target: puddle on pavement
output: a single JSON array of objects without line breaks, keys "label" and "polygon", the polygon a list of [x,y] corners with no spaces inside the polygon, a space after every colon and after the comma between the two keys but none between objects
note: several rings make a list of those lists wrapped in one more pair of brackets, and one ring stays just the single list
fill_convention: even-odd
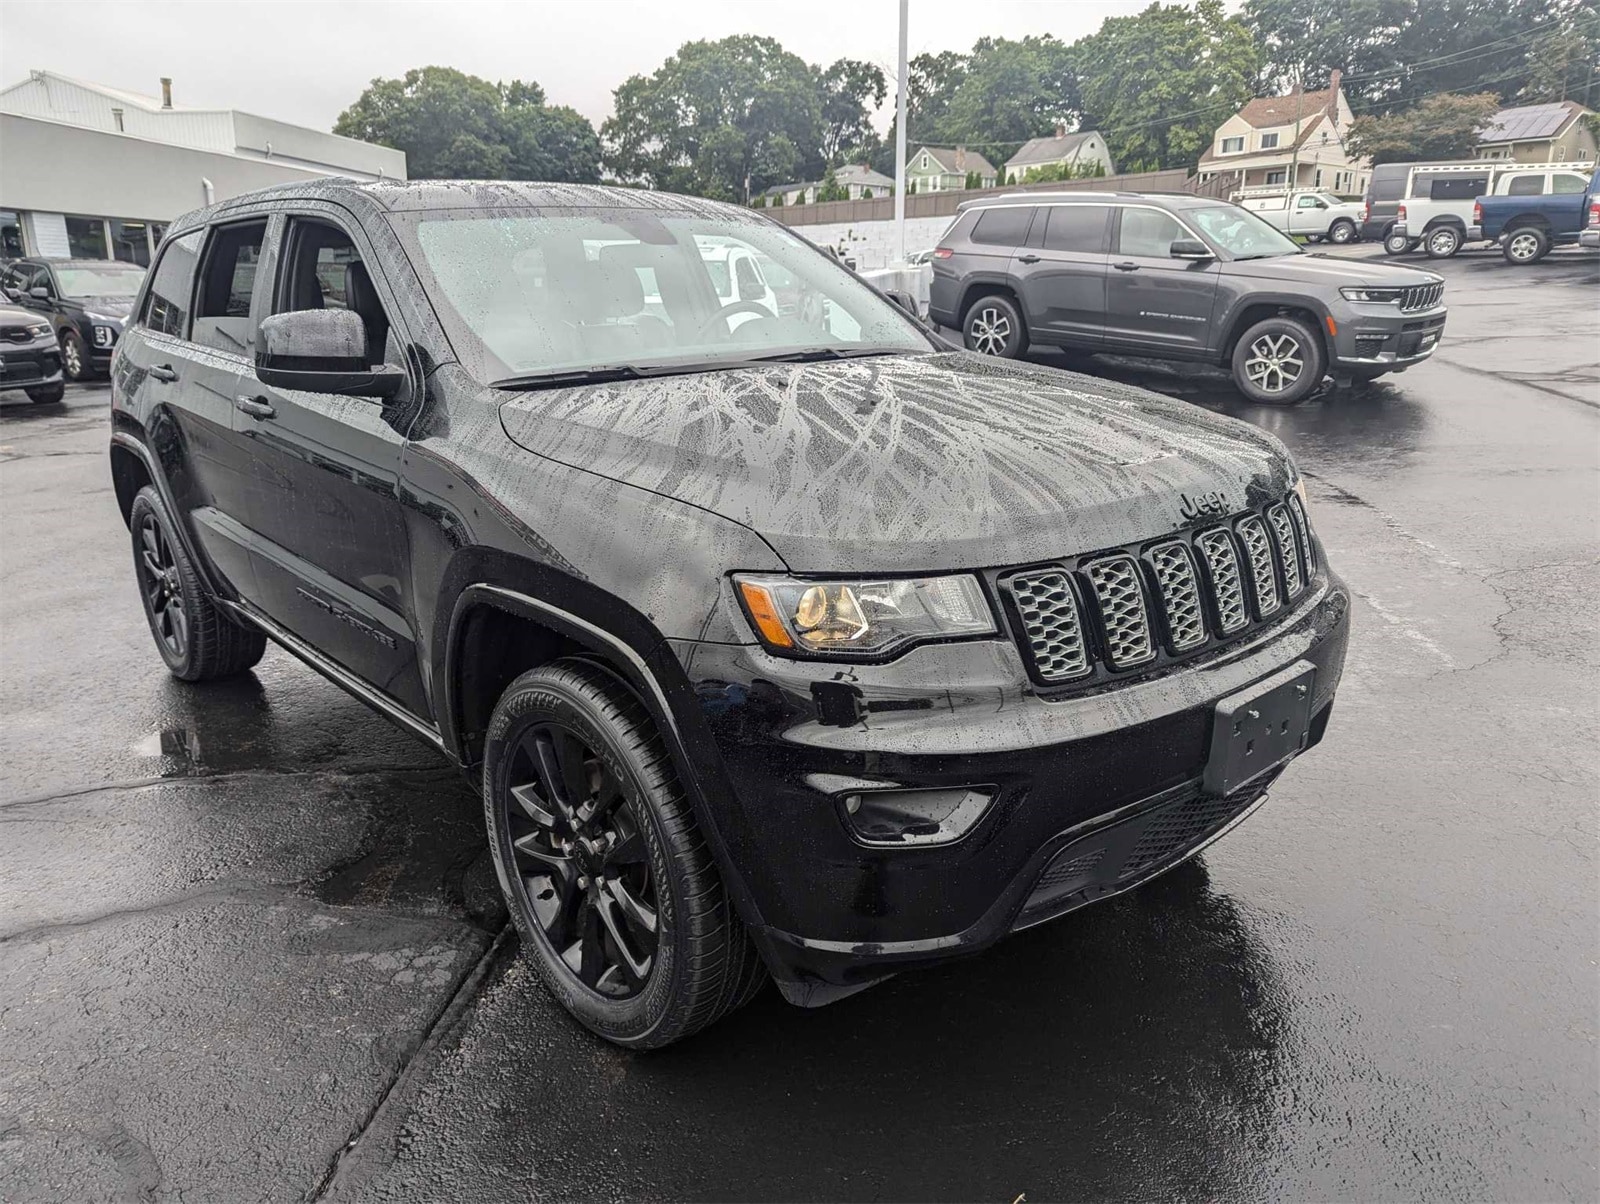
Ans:
[{"label": "puddle on pavement", "polygon": [[200,766],[201,750],[198,733],[189,728],[163,728],[150,733],[132,746],[134,754],[142,757],[171,759],[176,764],[171,768],[163,771],[162,776],[180,776],[193,771]]}]

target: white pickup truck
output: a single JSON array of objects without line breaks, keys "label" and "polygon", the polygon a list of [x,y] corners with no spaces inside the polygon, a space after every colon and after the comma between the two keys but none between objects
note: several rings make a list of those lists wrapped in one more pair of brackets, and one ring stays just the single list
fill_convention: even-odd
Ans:
[{"label": "white pickup truck", "polygon": [[1249,189],[1234,195],[1234,201],[1282,232],[1316,241],[1346,244],[1357,240],[1365,206],[1359,202],[1346,201],[1324,190]]},{"label": "white pickup truck", "polygon": [[1593,163],[1519,163],[1508,161],[1485,161],[1468,165],[1416,165],[1410,172],[1389,238],[1397,246],[1404,240],[1407,249],[1419,246],[1432,258],[1452,258],[1466,242],[1482,241],[1480,232],[1473,228],[1474,203],[1481,196],[1579,194],[1587,190]]}]

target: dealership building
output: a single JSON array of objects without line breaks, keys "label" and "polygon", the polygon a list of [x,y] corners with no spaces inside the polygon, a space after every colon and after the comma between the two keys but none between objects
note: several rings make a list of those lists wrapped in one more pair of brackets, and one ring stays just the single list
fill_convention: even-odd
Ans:
[{"label": "dealership building", "polygon": [[183,107],[173,103],[171,80],[162,79],[159,98],[35,70],[26,79],[0,91],[0,258],[23,257],[119,259],[147,266],[167,224],[188,210],[272,184],[337,176],[365,179],[406,179],[406,158],[401,151],[233,110]]}]

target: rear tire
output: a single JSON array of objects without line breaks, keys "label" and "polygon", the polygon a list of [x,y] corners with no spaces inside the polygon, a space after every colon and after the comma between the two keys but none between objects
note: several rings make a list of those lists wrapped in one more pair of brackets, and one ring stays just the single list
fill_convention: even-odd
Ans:
[{"label": "rear tire", "polygon": [[1386,254],[1396,256],[1407,253],[1414,245],[1408,237],[1391,231],[1385,235],[1383,246]]},{"label": "rear tire", "polygon": [[1232,375],[1237,388],[1248,399],[1261,404],[1290,405],[1301,401],[1320,384],[1326,370],[1326,357],[1320,338],[1315,330],[1299,319],[1285,316],[1275,316],[1258,322],[1245,331],[1236,344],[1231,361]]},{"label": "rear tire", "polygon": [[1551,241],[1548,231],[1538,226],[1526,226],[1512,230],[1505,235],[1502,248],[1503,257],[1509,263],[1520,266],[1536,263],[1551,250]]},{"label": "rear tire", "polygon": [[1424,236],[1424,248],[1429,258],[1444,259],[1453,257],[1460,249],[1463,241],[1461,230],[1454,226],[1447,225],[1434,228]]},{"label": "rear tire", "polygon": [[979,297],[969,308],[963,322],[963,335],[965,348],[979,353],[1007,358],[1019,358],[1028,348],[1028,339],[1025,324],[1017,306],[1010,298],[998,293]]},{"label": "rear tire", "polygon": [[483,791],[491,850],[508,908],[549,992],[583,1025],[613,1044],[636,1049],[658,1048],[693,1034],[752,999],[766,979],[764,967],[729,898],[659,734],[645,708],[605,670],[581,660],[567,658],[522,674],[505,690],[491,717],[485,749]]},{"label": "rear tire", "polygon": [[182,681],[197,682],[235,675],[257,665],[265,651],[266,638],[260,631],[242,626],[223,613],[210,598],[176,534],[176,529],[156,488],[147,484],[135,496],[129,517],[136,575],[144,608],[156,645],[171,673]]},{"label": "rear tire", "polygon": [[1356,241],[1357,231],[1354,223],[1346,219],[1341,219],[1333,223],[1327,234],[1327,240],[1336,245],[1346,245]]},{"label": "rear tire", "polygon": [[59,403],[64,399],[65,391],[65,385],[61,381],[54,384],[38,386],[26,389],[25,394],[33,402],[41,404]]}]

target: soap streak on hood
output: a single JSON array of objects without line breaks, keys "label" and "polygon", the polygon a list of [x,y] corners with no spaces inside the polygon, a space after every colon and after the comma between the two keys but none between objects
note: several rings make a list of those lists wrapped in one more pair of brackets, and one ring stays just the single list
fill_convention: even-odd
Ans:
[{"label": "soap streak on hood", "polygon": [[815,571],[899,571],[1003,566],[1096,550],[1153,538],[1187,525],[1183,496],[1221,491],[1233,510],[1288,491],[1293,470],[1279,442],[1254,427],[1140,390],[1053,369],[957,352],[741,369],[522,393],[501,405],[502,422],[510,438],[543,456],[721,514],[759,532],[793,569]]}]

